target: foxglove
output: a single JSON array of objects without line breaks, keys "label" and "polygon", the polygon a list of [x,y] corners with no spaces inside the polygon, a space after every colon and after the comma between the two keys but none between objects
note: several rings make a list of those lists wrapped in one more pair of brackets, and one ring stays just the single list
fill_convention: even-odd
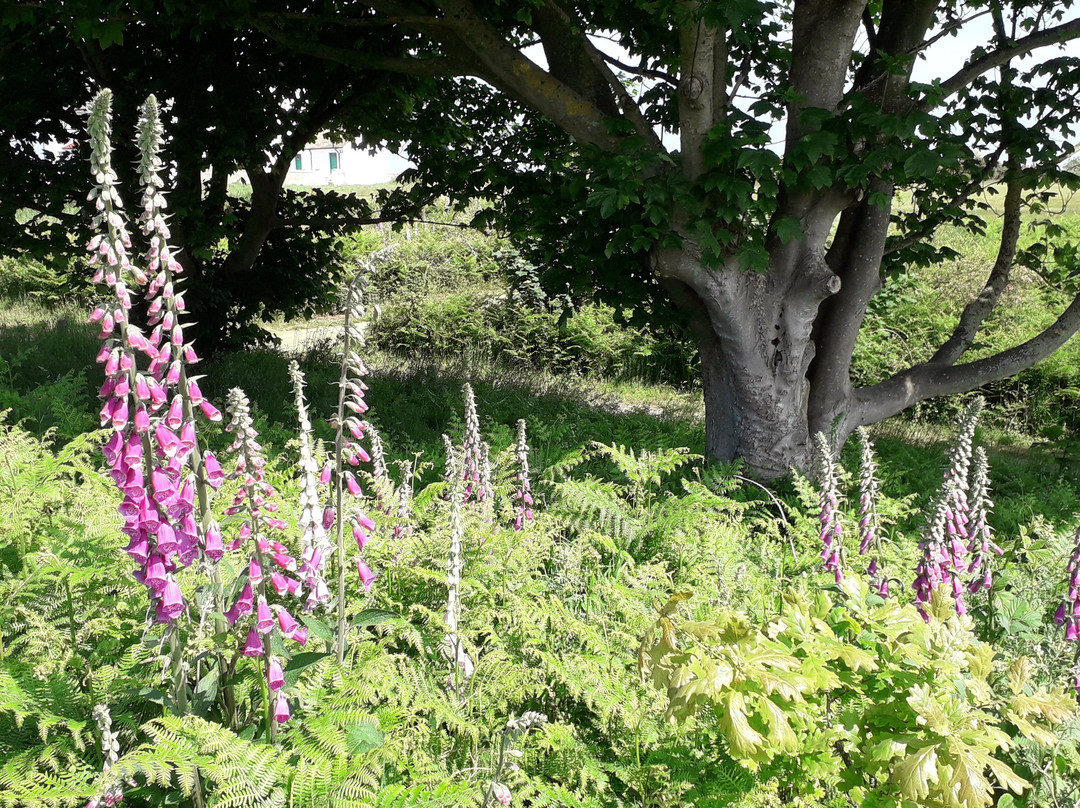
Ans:
[{"label": "foxglove", "polygon": [[319,468],[313,453],[312,438],[312,428],[304,392],[305,380],[298,363],[294,359],[289,366],[289,373],[292,381],[299,422],[299,462],[301,487],[299,524],[302,531],[302,549],[298,576],[307,589],[306,609],[310,610],[329,600],[330,594],[324,575],[325,567],[334,550],[333,543],[323,524],[323,508],[320,501],[320,487]]},{"label": "foxglove", "polygon": [[[186,609],[174,572],[200,558],[213,525],[208,521],[208,498],[197,470],[197,440],[182,368],[195,354],[184,342],[180,314],[183,310],[182,297],[174,287],[171,274],[180,269],[168,248],[160,170],[161,130],[155,98],[151,96],[142,107],[139,121],[140,181],[143,187],[142,229],[150,244],[145,264],[153,277],[130,261],[131,244],[111,162],[111,93],[100,92],[89,107],[89,127],[92,145],[91,166],[96,186],[89,196],[97,211],[92,222],[97,232],[89,244],[95,281],[107,289],[106,299],[93,310],[89,320],[100,323],[102,346],[98,356],[107,376],[99,394],[106,400],[101,412],[101,424],[113,428],[113,436],[102,448],[112,476],[123,495],[120,511],[129,540],[128,554],[139,566],[134,577],[147,587],[155,620],[171,625]],[[131,322],[132,295],[145,288],[152,333],[148,336]],[[206,417],[219,418],[217,411],[199,395]],[[194,503],[198,492],[199,512]]]},{"label": "foxglove", "polygon": [[815,439],[819,463],[818,469],[819,479],[819,514],[820,530],[819,537],[822,543],[821,555],[824,568],[834,574],[837,584],[842,580],[842,561],[841,546],[842,530],[840,518],[838,497],[839,477],[838,467],[831,448],[823,433],[817,433]]},{"label": "foxglove", "polygon": [[993,555],[1001,555],[1003,551],[992,539],[992,530],[988,520],[988,515],[994,505],[990,497],[989,468],[986,453],[981,446],[975,449],[971,475],[968,531],[967,536],[970,561],[966,571],[973,576],[968,585],[969,592],[974,593],[984,588],[989,590],[993,583],[993,571],[989,563]]},{"label": "foxglove", "polygon": [[[283,544],[272,539],[273,532],[283,530],[287,523],[274,515],[279,509],[273,498],[277,492],[265,479],[265,461],[251,415],[249,401],[241,389],[235,388],[229,392],[227,403],[231,419],[226,429],[236,436],[228,451],[236,453],[236,471],[230,476],[241,481],[240,487],[226,513],[230,515],[242,515],[236,547],[248,544],[247,579],[237,598],[226,614],[231,626],[246,618],[247,634],[241,653],[245,656],[262,659],[267,683],[271,690],[280,690],[279,673],[281,667],[271,652],[274,632],[303,644],[295,631],[295,621],[283,605],[270,606],[267,585],[274,577],[285,584],[284,591],[298,595],[301,587],[284,573],[295,571],[297,565]],[[274,714],[279,723],[289,718],[285,699],[285,712]],[[279,692],[278,705],[286,698]]]},{"label": "foxglove", "polygon": [[948,585],[958,613],[963,614],[967,612],[963,597],[962,577],[967,571],[967,548],[969,515],[969,479],[974,435],[983,407],[982,398],[976,398],[966,407],[959,420],[957,437],[949,452],[949,465],[931,508],[931,516],[924,529],[921,543],[922,557],[917,567],[915,580],[916,604],[924,619],[929,619],[924,605],[929,602],[933,592],[943,585]]},{"label": "foxglove", "polygon": [[451,665],[452,673],[447,685],[463,698],[465,682],[471,677],[475,667],[464,646],[459,633],[461,610],[461,581],[463,564],[464,510],[467,483],[461,474],[460,467],[461,461],[448,437],[443,435],[444,443],[448,450],[447,465],[449,478],[454,481],[451,487],[449,509],[451,543],[449,551],[447,578],[447,601],[444,616],[446,631],[441,650],[444,656]]},{"label": "foxglove", "polygon": [[872,443],[866,430],[861,427],[857,431],[861,448],[861,455],[859,485],[860,498],[859,505],[859,521],[860,539],[859,554],[869,558],[867,572],[872,590],[882,597],[887,598],[889,594],[889,583],[884,571],[880,552],[881,532],[877,503],[880,488],[877,476],[877,465]]},{"label": "foxglove", "polygon": [[524,419],[520,419],[517,423],[517,438],[515,448],[515,457],[517,464],[516,480],[517,484],[515,495],[517,511],[514,524],[514,529],[520,531],[534,519],[532,510],[534,503],[531,492],[530,469],[530,450],[526,440],[526,423]]},{"label": "foxglove", "polygon": [[461,474],[465,485],[464,492],[464,502],[474,498],[481,502],[485,493],[481,485],[482,451],[482,442],[474,390],[467,382],[462,389],[465,401],[465,430],[462,447],[462,465]]}]

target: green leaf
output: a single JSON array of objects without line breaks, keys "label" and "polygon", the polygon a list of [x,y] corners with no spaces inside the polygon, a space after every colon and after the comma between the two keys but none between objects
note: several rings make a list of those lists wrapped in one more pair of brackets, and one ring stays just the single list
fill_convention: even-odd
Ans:
[{"label": "green leaf", "polygon": [[334,642],[334,633],[330,626],[315,617],[308,615],[301,615],[301,620],[312,634],[325,642],[330,643]]},{"label": "green leaf", "polygon": [[923,149],[913,154],[904,161],[904,171],[910,178],[925,178],[932,177],[938,170],[940,166],[938,155],[928,149]]},{"label": "green leaf", "polygon": [[906,757],[895,766],[894,773],[897,784],[904,796],[916,802],[924,800],[930,794],[930,785],[938,783],[939,777],[937,762],[937,755],[938,745],[934,744],[923,748]]},{"label": "green leaf", "polygon": [[361,723],[349,727],[347,731],[347,747],[352,754],[363,754],[382,745],[385,740],[385,734],[375,725],[368,723]]},{"label": "green leaf", "polygon": [[377,609],[368,609],[362,611],[358,614],[350,621],[350,625],[354,627],[369,627],[381,624],[399,618],[397,614],[389,611]]},{"label": "green leaf", "polygon": [[803,233],[801,223],[796,217],[789,215],[784,215],[775,223],[775,232],[783,244],[787,245],[802,238]]},{"label": "green leaf", "polygon": [[219,672],[218,668],[213,668],[206,673],[198,682],[194,691],[196,696],[212,702],[216,697],[218,690],[219,676]]}]

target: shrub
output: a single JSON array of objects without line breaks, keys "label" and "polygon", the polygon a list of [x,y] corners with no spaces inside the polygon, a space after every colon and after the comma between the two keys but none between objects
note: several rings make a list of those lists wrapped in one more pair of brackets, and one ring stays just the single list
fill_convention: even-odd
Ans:
[{"label": "shrub", "polygon": [[370,328],[372,346],[402,356],[450,356],[472,355],[517,367],[561,373],[578,373],[617,378],[633,377],[678,384],[687,383],[695,377],[693,348],[674,333],[662,333],[620,325],[613,308],[597,304],[586,304],[573,313],[515,304],[502,295],[455,294],[450,296],[413,301],[387,307]]}]

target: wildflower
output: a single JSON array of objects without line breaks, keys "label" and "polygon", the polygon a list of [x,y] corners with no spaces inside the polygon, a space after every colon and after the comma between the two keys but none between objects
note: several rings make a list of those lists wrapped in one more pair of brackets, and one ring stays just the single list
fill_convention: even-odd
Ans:
[{"label": "wildflower", "polygon": [[249,657],[259,657],[263,656],[264,652],[263,642],[256,629],[253,625],[249,630],[247,636],[242,652],[243,655]]},{"label": "wildflower", "polygon": [[362,583],[366,590],[370,591],[373,583],[376,577],[374,573],[366,563],[361,559],[357,559],[357,565],[358,573]]},{"label": "wildflower", "polygon": [[881,568],[880,553],[880,523],[877,508],[879,485],[877,478],[877,465],[872,444],[865,429],[860,427],[857,431],[860,439],[861,453],[859,485],[860,497],[860,517],[859,521],[860,537],[859,555],[870,555],[870,560],[867,570],[871,588],[883,598],[887,598],[889,593],[888,579]]},{"label": "wildflower", "polygon": [[301,483],[299,524],[303,532],[301,539],[302,550],[299,568],[301,579],[308,589],[308,596],[304,608],[311,609],[329,599],[329,591],[326,585],[323,570],[325,561],[332,552],[332,544],[323,523],[324,514],[320,501],[318,469],[312,450],[311,425],[304,393],[304,377],[297,362],[293,361],[288,366],[294,389],[294,398],[298,413]]},{"label": "wildflower", "polygon": [[444,657],[451,663],[453,674],[449,682],[457,691],[460,697],[463,692],[463,683],[457,678],[468,680],[476,667],[466,651],[459,635],[459,628],[461,609],[461,598],[460,591],[463,562],[462,553],[462,541],[464,537],[464,521],[462,511],[466,498],[466,486],[460,475],[459,461],[448,438],[444,434],[444,440],[450,452],[447,462],[449,477],[454,480],[450,494],[450,518],[451,540],[448,563],[447,584],[448,591],[444,620],[447,629],[441,649]]},{"label": "wildflower", "polygon": [[[104,760],[102,768],[103,774],[107,775],[119,760],[119,746],[118,735],[113,731],[110,711],[106,705],[100,704],[93,707],[92,716],[97,723],[101,744],[101,750]],[[124,794],[124,782],[118,778],[110,782],[106,780],[107,784],[102,792],[87,803],[87,808],[97,808],[101,805],[112,806],[118,805],[122,802]]]},{"label": "wildflower", "polygon": [[[282,636],[304,644],[292,616],[280,606],[276,617],[267,597],[267,583],[271,582],[279,595],[296,593],[281,572],[295,569],[297,563],[287,554],[285,545],[271,539],[269,531],[283,529],[286,525],[282,520],[265,515],[274,512],[277,506],[272,500],[276,492],[265,480],[265,462],[251,416],[249,403],[242,390],[235,388],[228,395],[228,406],[231,416],[227,430],[234,433],[235,439],[229,449],[238,455],[234,477],[241,480],[241,486],[230,507],[233,513],[246,515],[239,532],[238,543],[248,542],[253,547],[248,562],[248,580],[235,603],[226,615],[231,625],[254,609],[254,621],[249,624],[246,642],[242,651],[245,656],[264,658],[264,672],[271,690],[280,690],[284,683],[279,662],[265,651],[271,647],[273,632],[280,629]],[[288,704],[282,693],[278,700],[278,706],[284,705],[284,711],[278,710],[274,716],[279,723],[288,720]]]},{"label": "wildflower", "polygon": [[[123,531],[129,536],[128,555],[141,567],[134,575],[147,586],[156,620],[171,624],[185,609],[182,593],[171,575],[166,579],[161,573],[194,563],[207,541],[201,527],[209,527],[206,496],[199,496],[199,518],[195,519],[198,455],[191,404],[184,399],[183,357],[195,354],[184,342],[179,318],[180,297],[165,299],[162,287],[173,289],[174,278],[182,269],[171,253],[163,213],[165,203],[160,176],[162,133],[156,100],[151,95],[141,109],[138,126],[139,178],[143,193],[140,229],[150,244],[144,258],[148,272],[131,262],[131,243],[111,162],[110,92],[101,91],[91,104],[88,123],[92,142],[91,167],[96,185],[88,198],[96,204],[93,225],[98,231],[89,243],[95,283],[102,285],[104,299],[93,310],[89,319],[100,324],[101,351],[98,356],[107,377],[100,391],[105,400],[101,410],[102,426],[111,426],[115,434],[103,450],[113,478],[124,497],[119,510],[125,521]],[[145,294],[149,323],[154,329],[149,337],[131,323],[130,311],[135,294]],[[161,335],[167,322],[172,346],[162,345]],[[212,406],[203,413],[213,416]]]},{"label": "wildflower", "polygon": [[286,723],[290,718],[290,712],[288,700],[283,692],[279,692],[276,702],[274,712],[274,719],[279,723]]},{"label": "wildflower", "polygon": [[975,429],[983,407],[982,398],[975,398],[960,416],[958,435],[949,453],[950,462],[932,507],[931,516],[924,529],[921,545],[923,556],[917,567],[914,585],[916,592],[915,602],[924,619],[929,619],[924,606],[939,587],[949,584],[958,614],[968,612],[963,599],[962,574],[969,570],[966,562],[969,513],[968,483]]},{"label": "wildflower", "polygon": [[838,469],[831,449],[823,433],[817,433],[815,440],[818,448],[820,485],[819,498],[819,519],[821,526],[819,537],[822,543],[822,551],[821,555],[825,570],[833,572],[837,583],[842,580],[841,559],[841,542],[842,530],[838,506],[838,488],[839,478]]},{"label": "wildflower", "polygon": [[526,423],[524,419],[520,419],[517,423],[517,439],[515,449],[515,456],[518,467],[516,476],[517,488],[515,496],[517,501],[517,513],[514,525],[515,530],[521,530],[533,520],[532,507],[534,503],[531,491],[529,459],[529,447],[526,441]]},{"label": "wildflower", "polygon": [[465,400],[465,431],[462,448],[462,463],[461,474],[465,484],[463,501],[468,502],[474,495],[478,502],[482,500],[485,492],[480,484],[482,460],[482,442],[474,390],[467,382],[462,389]]},{"label": "wildflower", "polygon": [[397,506],[395,515],[396,519],[391,535],[395,539],[412,535],[411,517],[412,511],[411,505],[413,493],[412,484],[412,469],[406,464],[402,462],[402,481],[397,492]]},{"label": "wildflower", "polygon": [[968,553],[971,558],[966,571],[973,576],[968,586],[969,591],[974,593],[983,588],[989,589],[992,585],[993,575],[990,563],[992,554],[1001,555],[1003,551],[992,539],[992,531],[987,518],[994,504],[990,498],[990,491],[987,456],[982,446],[975,449],[970,488],[970,520],[967,525]]},{"label": "wildflower", "polygon": [[386,462],[384,446],[379,431],[369,422],[363,422],[362,427],[364,432],[369,436],[371,451],[372,472],[376,509],[388,514],[393,510],[390,501],[393,491],[393,485],[390,479]]},{"label": "wildflower", "polygon": [[1067,593],[1065,599],[1059,606],[1054,617],[1056,624],[1066,626],[1065,638],[1069,641],[1077,641],[1080,637],[1080,529],[1078,529],[1075,538],[1074,547],[1066,566],[1067,580]]},{"label": "wildflower", "polygon": [[500,782],[496,782],[491,785],[492,795],[502,806],[510,806],[512,799],[511,791],[506,785]]},{"label": "wildflower", "polygon": [[268,668],[268,673],[267,675],[269,688],[275,692],[279,691],[284,685],[284,674],[280,663],[277,657],[271,657]]}]

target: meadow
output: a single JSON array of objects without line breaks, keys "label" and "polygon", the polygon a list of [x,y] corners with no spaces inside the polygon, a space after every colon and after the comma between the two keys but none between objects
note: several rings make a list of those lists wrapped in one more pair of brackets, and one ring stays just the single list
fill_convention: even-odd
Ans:
[{"label": "meadow", "polygon": [[[988,406],[977,423],[972,399],[937,402],[871,430],[876,460],[853,442],[816,475],[766,484],[703,459],[702,413],[691,353],[677,331],[628,329],[608,306],[548,298],[521,254],[491,234],[417,223],[400,230],[369,228],[342,240],[340,260],[363,277],[364,293],[326,302],[328,316],[350,340],[316,340],[297,353],[269,347],[224,350],[190,367],[216,421],[186,412],[169,433],[135,429],[124,450],[168,469],[174,456],[191,457],[198,493],[120,464],[108,442],[128,425],[114,407],[100,420],[102,315],[90,326],[91,286],[68,281],[86,267],[53,268],[6,259],[0,264],[0,776],[0,805],[11,806],[488,806],[1062,806],[1080,801],[1080,724],[1075,713],[1076,647],[1054,619],[1067,592],[1080,492],[1080,348],[1074,341],[1045,364],[981,392]],[[946,234],[962,258],[891,280],[872,311],[856,370],[871,380],[918,356],[981,281],[993,254],[989,235]],[[915,606],[934,531],[946,529],[947,472],[968,482],[971,547],[987,524],[992,585],[955,599],[943,590]],[[199,517],[198,549],[159,570],[130,533],[133,487],[172,514]],[[1007,311],[980,350],[990,351],[1043,327],[1064,292],[1032,273],[1015,278]],[[991,489],[980,498],[975,445],[986,449]],[[822,529],[840,552],[838,570],[822,568]],[[1080,216],[1067,209],[1056,220],[1075,232]],[[863,573],[871,558],[880,572],[872,582]],[[180,422],[194,427],[175,449]]]}]

